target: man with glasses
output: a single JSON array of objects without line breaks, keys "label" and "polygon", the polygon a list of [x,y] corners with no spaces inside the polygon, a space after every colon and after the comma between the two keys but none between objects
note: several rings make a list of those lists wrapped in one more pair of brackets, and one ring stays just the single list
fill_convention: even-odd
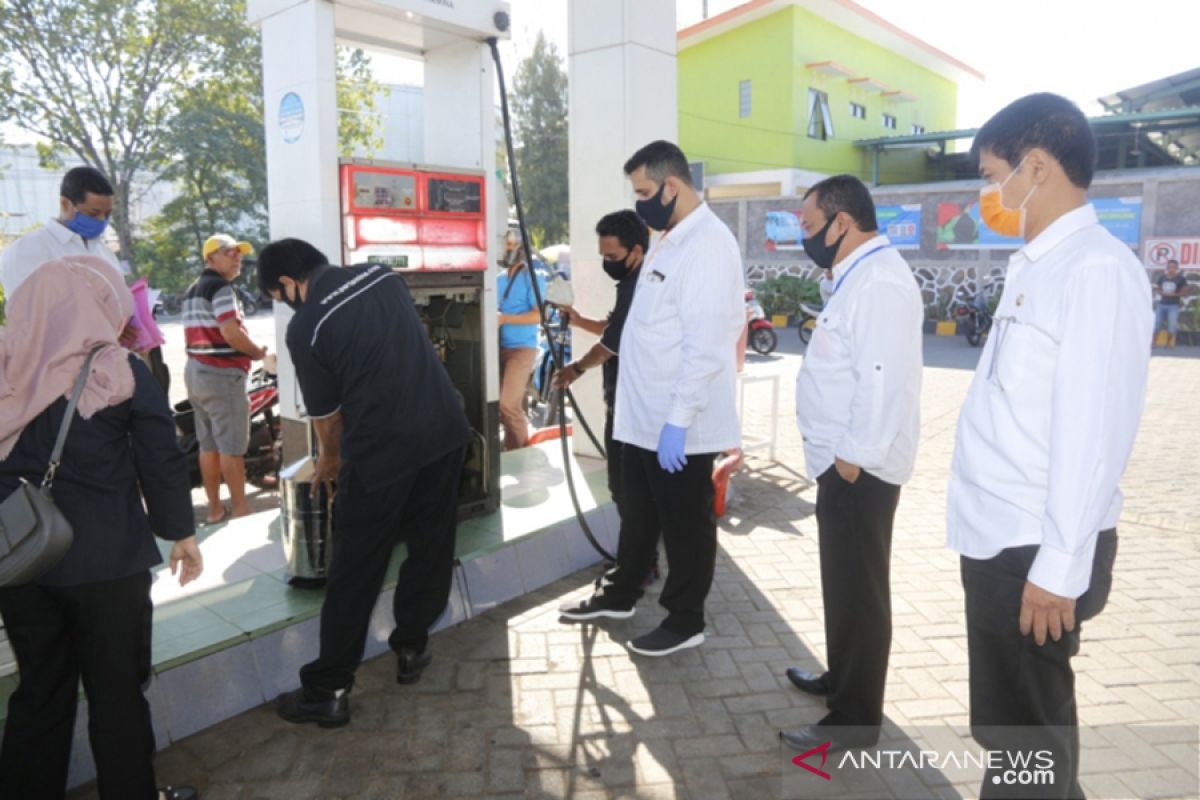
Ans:
[{"label": "man with glasses", "polygon": [[245,495],[245,454],[249,440],[249,409],[246,380],[252,361],[262,360],[267,354],[267,348],[254,343],[244,325],[241,305],[232,283],[241,273],[243,256],[253,252],[250,243],[236,240],[226,234],[215,234],[201,247],[206,269],[187,291],[182,307],[188,358],[185,375],[188,399],[193,409],[201,472],[208,503],[206,522],[212,524],[222,521],[227,513],[219,500],[222,478],[230,491],[232,516],[239,517],[252,513]]},{"label": "man with glasses", "polygon": [[979,204],[983,221],[999,234],[1024,238],[1026,244],[1011,257],[995,323],[960,415],[948,491],[947,544],[960,554],[967,621],[971,728],[978,743],[992,750],[1049,751],[1053,758],[1054,786],[1006,787],[999,772],[988,771],[981,790],[982,797],[1083,797],[1078,781],[1079,744],[1072,658],[1081,646],[1079,624],[1102,610],[1111,585],[1122,499],[1118,484],[1130,456],[1143,407],[1152,332],[1151,291],[1145,270],[1130,250],[1101,226],[1086,196],[1096,165],[1096,143],[1086,118],[1070,101],[1050,93],[1025,96],[1000,111],[978,131],[972,149],[985,183]]}]

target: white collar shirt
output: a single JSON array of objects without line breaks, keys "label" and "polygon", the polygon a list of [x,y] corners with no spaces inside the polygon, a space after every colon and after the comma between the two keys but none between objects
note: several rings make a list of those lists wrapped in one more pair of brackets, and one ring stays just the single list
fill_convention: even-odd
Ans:
[{"label": "white collar shirt", "polygon": [[689,454],[717,453],[740,446],[741,436],[736,404],[737,365],[736,350],[741,332],[746,325],[744,271],[737,242],[727,226],[703,203],[656,242],[639,271],[640,277],[622,335],[614,425],[614,439],[648,450],[656,450],[662,428],[668,423],[687,429],[685,452]]},{"label": "white collar shirt", "polygon": [[920,394],[922,374],[923,305],[919,289],[907,263],[885,236],[876,236],[847,255],[833,270],[836,289],[819,317],[796,381],[796,419],[804,440],[807,473],[814,480],[830,468],[838,457],[888,483],[900,486],[912,476],[920,428]]},{"label": "white collar shirt", "polygon": [[70,255],[91,255],[103,258],[119,270],[123,271],[114,253],[101,239],[85,240],[56,219],[51,219],[41,228],[19,237],[0,252],[0,282],[3,286],[6,297],[11,297],[25,280],[45,262]]},{"label": "white collar shirt", "polygon": [[1151,291],[1145,270],[1130,250],[1099,225],[1093,206],[1087,204],[1064,215],[1012,256],[994,322],[959,419],[948,491],[947,546],[966,557],[986,560],[1011,547],[1039,545],[1027,580],[1058,596],[1078,598],[1089,586],[1097,533],[1116,526],[1123,504],[1118,484],[1130,456],[1143,407],[1151,346]]}]

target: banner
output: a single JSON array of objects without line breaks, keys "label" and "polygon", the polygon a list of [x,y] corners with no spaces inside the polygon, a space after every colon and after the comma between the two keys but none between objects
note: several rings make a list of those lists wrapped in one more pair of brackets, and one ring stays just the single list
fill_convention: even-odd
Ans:
[{"label": "banner", "polygon": [[1200,269],[1200,236],[1195,237],[1156,237],[1147,239],[1144,250],[1144,261],[1147,266],[1154,269],[1164,269],[1168,260],[1177,260],[1181,269]]},{"label": "banner", "polygon": [[[901,205],[881,205],[876,207],[877,222],[880,232],[887,236],[896,248],[920,248],[921,204],[905,204]],[[797,210],[778,210],[767,212],[765,222],[766,250],[774,251],[802,250],[803,230],[800,220],[801,212]]]},{"label": "banner", "polygon": [[[937,248],[943,250],[1019,249],[1025,243],[1021,239],[1001,236],[990,230],[980,219],[978,200],[973,199],[965,204],[950,202],[939,202],[937,212]],[[1101,225],[1121,241],[1136,250],[1140,240],[1142,197],[1125,197],[1121,198],[1099,198],[1091,201]]]}]

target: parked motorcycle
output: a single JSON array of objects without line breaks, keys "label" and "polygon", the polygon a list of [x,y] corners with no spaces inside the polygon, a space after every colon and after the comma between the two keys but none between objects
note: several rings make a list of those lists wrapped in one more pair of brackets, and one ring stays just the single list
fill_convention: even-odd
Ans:
[{"label": "parked motorcycle", "polygon": [[948,311],[950,318],[958,323],[959,327],[963,330],[968,344],[974,347],[978,347],[992,326],[992,316],[988,309],[988,302],[982,293],[973,297],[968,293],[964,287],[960,287],[956,293]]},{"label": "parked motorcycle", "polygon": [[797,324],[797,329],[800,340],[806,345],[810,342],[813,330],[816,328],[818,318],[821,312],[821,308],[812,306],[805,304],[800,304],[799,309],[800,314]]},{"label": "parked motorcycle", "polygon": [[771,354],[777,346],[777,337],[772,323],[767,317],[761,304],[756,298],[753,290],[747,290],[745,296],[746,307],[748,318],[748,329],[747,342],[754,351],[763,355]]},{"label": "parked motorcycle", "polygon": [[[280,424],[276,408],[279,402],[277,378],[260,368],[251,373],[247,388],[250,411],[250,435],[245,460],[246,480],[261,489],[275,488],[281,459]],[[185,399],[174,406],[174,416],[179,444],[188,458],[192,488],[202,486],[202,480],[199,465],[199,449],[195,433],[194,412],[189,401]]]}]

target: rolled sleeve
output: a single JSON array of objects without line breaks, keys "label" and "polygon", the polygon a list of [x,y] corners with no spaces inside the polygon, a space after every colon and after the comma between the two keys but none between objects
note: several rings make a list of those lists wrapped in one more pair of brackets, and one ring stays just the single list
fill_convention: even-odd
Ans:
[{"label": "rolled sleeve", "polygon": [[871,286],[857,304],[852,321],[853,369],[855,384],[849,426],[835,449],[836,457],[869,471],[878,469],[885,461],[904,424],[909,404],[899,401],[907,390],[911,376],[921,370],[920,308],[910,301],[900,286],[880,283]]}]

